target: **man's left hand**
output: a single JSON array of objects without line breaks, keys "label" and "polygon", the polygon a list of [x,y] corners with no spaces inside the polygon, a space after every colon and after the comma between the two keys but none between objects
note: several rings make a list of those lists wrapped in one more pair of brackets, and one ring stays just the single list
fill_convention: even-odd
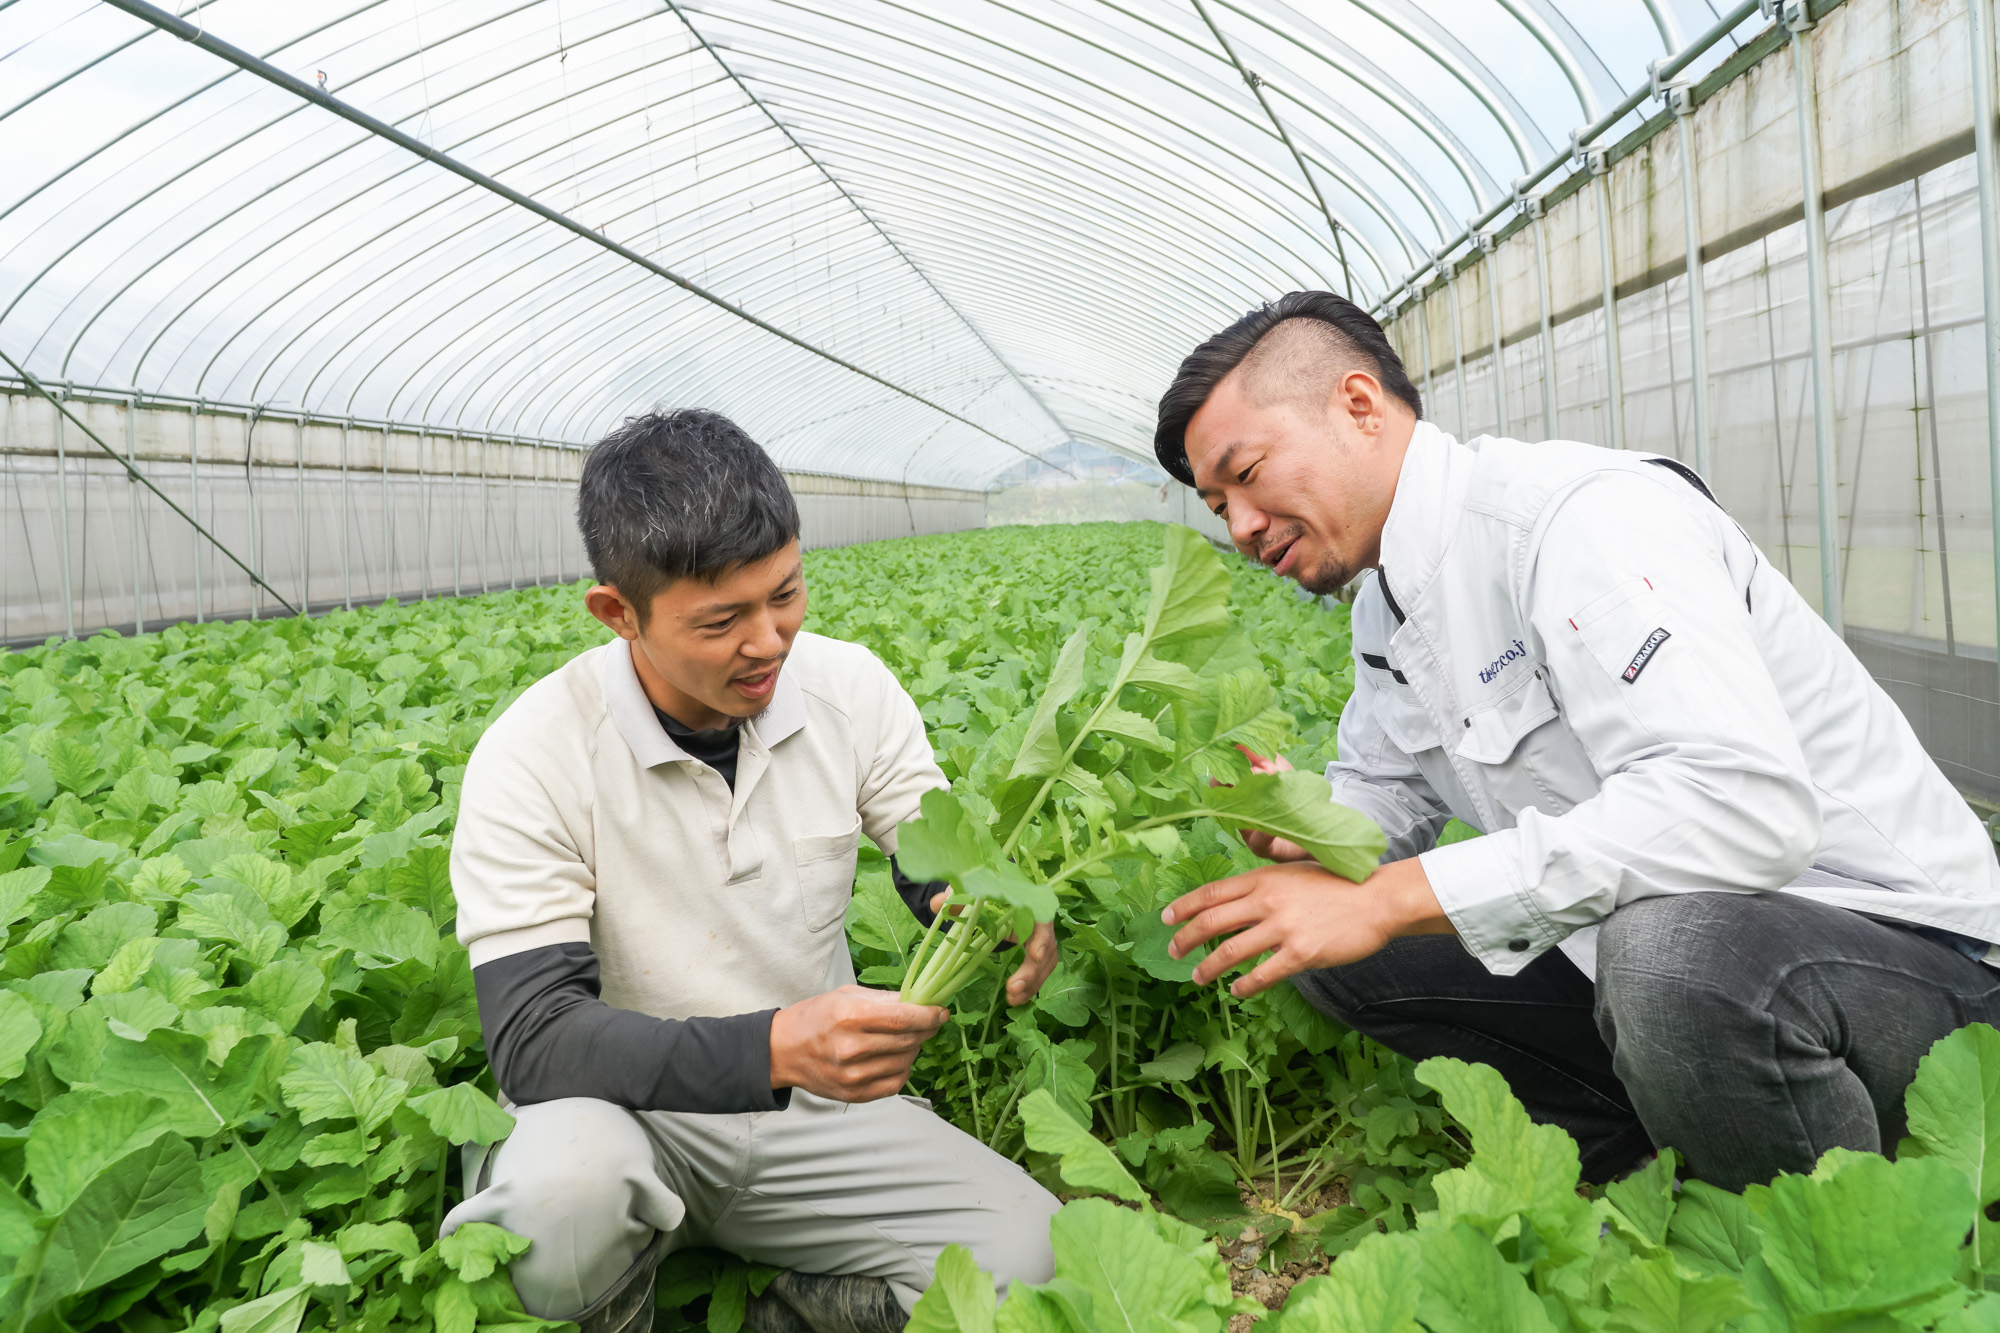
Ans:
[{"label": "man's left hand", "polygon": [[1161,914],[1167,924],[1185,923],[1172,939],[1168,952],[1177,959],[1219,936],[1228,935],[1196,968],[1192,980],[1204,985],[1260,954],[1272,955],[1230,986],[1237,998],[1249,997],[1298,972],[1359,961],[1404,935],[1453,931],[1416,858],[1380,866],[1361,884],[1338,877],[1315,863],[1275,864],[1212,883],[1174,900]]},{"label": "man's left hand", "polygon": [[[1034,998],[1059,963],[1059,951],[1052,923],[1039,923],[1027,941],[1022,963],[1007,981],[1005,989],[1008,1005],[1015,1006],[1025,1004]],[[945,909],[945,895],[937,894],[930,903],[934,913]]]}]

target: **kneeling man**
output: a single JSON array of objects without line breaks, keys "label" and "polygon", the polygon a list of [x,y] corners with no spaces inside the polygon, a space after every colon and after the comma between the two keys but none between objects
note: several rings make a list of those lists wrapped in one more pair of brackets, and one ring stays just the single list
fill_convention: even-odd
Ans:
[{"label": "kneeling man", "polygon": [[[512,1276],[529,1311],[603,1330],[649,1326],[650,1274],[667,1250],[709,1244],[787,1270],[749,1312],[753,1330],[900,1329],[945,1245],[965,1244],[999,1284],[1050,1277],[1047,1224],[1058,1203],[1023,1171],[899,1092],[921,1045],[949,1015],[855,985],[843,927],[862,834],[893,855],[897,830],[928,790],[944,786],[915,703],[866,648],[800,631],[806,608],[796,505],[771,459],[733,423],[711,412],[681,411],[632,419],[590,451],[579,486],[579,521],[597,581],[585,605],[619,636],[532,685],[483,735],[467,768],[451,864],[460,938],[470,949],[486,1046],[517,1127],[468,1174],[468,1196],[445,1223],[491,1222],[533,1240]],[[1045,926],[1007,987],[1010,1002],[1026,1002],[1053,968],[1057,950]],[[932,891],[896,875],[900,891],[926,921]]]},{"label": "kneeling man", "polygon": [[[1371,816],[1389,836],[1385,863],[1358,887],[1324,872],[1296,847],[1249,835],[1278,864],[1208,886],[1169,908],[1178,954],[1228,934],[1193,974],[1202,983],[1269,952],[1234,988],[1246,995],[1289,976],[1314,1004],[1409,1056],[1451,1055],[1497,1066],[1533,1115],[1574,1135],[1589,1179],[1610,1179],[1657,1146],[1677,1148],[1697,1176],[1732,1189],[1810,1168],[1828,1148],[1893,1151],[1904,1129],[1904,1092],[1933,1042],[1972,1020],[2000,1023],[2000,867],[1985,831],[1858,659],[1686,468],[1673,460],[1561,441],[1455,440],[1422,419],[1421,398],[1377,323],[1338,295],[1305,291],[1250,313],[1191,354],[1162,402],[1156,447],[1164,467],[1197,488],[1243,552],[1322,595],[1369,571],[1352,608],[1354,684],[1328,774],[1335,799]],[[1440,848],[1436,838],[1453,815],[1487,835]]]}]

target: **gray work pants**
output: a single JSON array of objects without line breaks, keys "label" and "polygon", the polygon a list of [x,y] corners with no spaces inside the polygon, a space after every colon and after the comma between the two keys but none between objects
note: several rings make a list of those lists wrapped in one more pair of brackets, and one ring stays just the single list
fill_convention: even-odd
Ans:
[{"label": "gray work pants", "polygon": [[1607,1180],[1635,1165],[1657,1144],[1674,1147],[1699,1178],[1735,1191],[1784,1171],[1808,1172],[1829,1147],[1892,1152],[1905,1131],[1904,1098],[1919,1061],[1938,1039],[1973,1020],[2000,1025],[2000,972],[1920,933],[1790,894],[1697,892],[1642,899],[1613,912],[1599,934],[1595,984],[1553,949],[1515,976],[1493,976],[1451,936],[1409,937],[1354,965],[1301,974],[1295,984],[1315,1006],[1413,1059],[1445,1054],[1499,1068],[1535,1120],[1560,1126],[1579,1141],[1586,1180]]},{"label": "gray work pants", "polygon": [[584,1310],[614,1285],[658,1231],[668,1233],[670,1247],[715,1246],[760,1263],[808,1273],[873,1275],[888,1279],[907,1310],[915,1305],[946,1245],[963,1244],[1003,1292],[1012,1280],[1047,1281],[1053,1273],[1048,1224],[1059,1202],[1017,1166],[943,1120],[916,1098],[896,1097],[851,1106],[795,1090],[785,1111],[738,1114],[635,1112],[595,1099],[575,1098],[512,1108],[516,1128],[484,1161],[469,1163],[468,1182],[486,1182],[446,1217],[443,1232],[473,1221],[496,1224],[534,1242],[510,1271],[522,1304],[533,1314],[561,1320]]}]

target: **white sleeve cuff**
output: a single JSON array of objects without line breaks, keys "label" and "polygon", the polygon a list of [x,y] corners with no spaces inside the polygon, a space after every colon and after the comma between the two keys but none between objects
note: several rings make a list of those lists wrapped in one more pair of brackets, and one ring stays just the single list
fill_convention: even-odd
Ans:
[{"label": "white sleeve cuff", "polygon": [[494,932],[466,941],[471,964],[475,968],[488,962],[551,945],[567,943],[590,943],[590,919],[583,917],[564,917],[530,926]]},{"label": "white sleeve cuff", "polygon": [[1430,850],[1418,856],[1432,890],[1466,948],[1494,975],[1514,975],[1570,933],[1568,928],[1547,920],[1526,890],[1518,865],[1518,830],[1504,831]]}]

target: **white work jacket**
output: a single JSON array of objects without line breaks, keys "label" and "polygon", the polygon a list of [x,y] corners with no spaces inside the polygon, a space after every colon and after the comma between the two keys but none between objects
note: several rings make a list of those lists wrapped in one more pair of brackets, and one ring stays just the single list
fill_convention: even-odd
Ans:
[{"label": "white work jacket", "polygon": [[[1921,746],[1901,712],[1850,651],[1683,466],[1583,444],[1479,438],[1465,444],[1422,422],[1410,443],[1382,540],[1381,563],[1352,606],[1356,686],[1338,727],[1338,760],[1326,769],[1335,799],[1375,819],[1390,839],[1386,861],[1416,855],[1466,947],[1494,973],[1513,974],[1555,944],[1593,975],[1596,925],[1626,902],[1687,891],[1790,892],[1847,909],[2000,942],[2000,868],[1987,832]],[[1434,840],[1452,815],[1487,835],[1440,849]]]}]

